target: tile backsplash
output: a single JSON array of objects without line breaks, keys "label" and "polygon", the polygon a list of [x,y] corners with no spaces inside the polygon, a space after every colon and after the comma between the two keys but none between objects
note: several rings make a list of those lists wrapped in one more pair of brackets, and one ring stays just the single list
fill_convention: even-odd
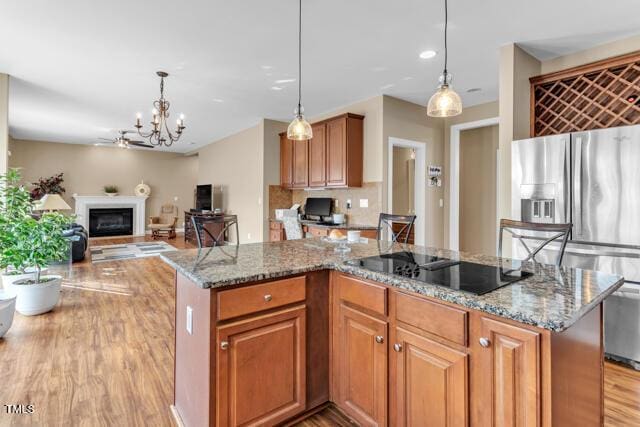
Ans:
[{"label": "tile backsplash", "polygon": [[[336,189],[314,190],[310,191],[300,190],[292,190],[292,202],[304,206],[305,202],[308,197],[329,197],[338,201],[338,208],[334,204],[333,211],[337,213],[342,213],[346,214],[348,223],[363,225],[377,225],[379,213],[382,212],[382,190],[383,186],[382,182],[370,182],[364,184],[359,188]],[[360,207],[360,200],[366,200],[368,207]],[[352,205],[350,210],[346,208],[347,200],[351,200]]]}]

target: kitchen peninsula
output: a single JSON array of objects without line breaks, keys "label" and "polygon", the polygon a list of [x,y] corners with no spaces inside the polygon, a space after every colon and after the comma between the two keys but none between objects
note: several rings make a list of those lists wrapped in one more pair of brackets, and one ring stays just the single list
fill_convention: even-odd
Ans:
[{"label": "kitchen peninsula", "polygon": [[161,253],[161,258],[176,269],[176,327],[174,416],[185,426],[271,425],[302,419],[330,401],[361,425],[444,425],[453,426],[516,425],[520,426],[603,425],[603,368],[602,301],[622,284],[622,277],[592,271],[527,264],[522,268],[534,274],[481,296],[419,281],[410,275],[387,274],[364,268],[355,260],[392,253],[438,257],[500,268],[500,276],[518,266],[516,261],[436,249],[371,241],[354,245],[346,256],[334,253],[334,246],[319,239],[298,240]]}]

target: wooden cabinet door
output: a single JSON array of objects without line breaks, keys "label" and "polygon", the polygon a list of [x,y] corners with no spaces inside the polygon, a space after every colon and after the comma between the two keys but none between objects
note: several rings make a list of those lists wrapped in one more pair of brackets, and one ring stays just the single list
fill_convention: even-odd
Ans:
[{"label": "wooden cabinet door", "polygon": [[302,141],[292,141],[293,147],[292,185],[293,188],[306,188],[309,186],[308,161],[308,140]]},{"label": "wooden cabinet door", "polygon": [[386,426],[387,390],[387,323],[341,304],[339,310],[338,348],[334,350],[334,356],[339,358],[336,380],[338,381],[338,405],[351,417],[363,426]]},{"label": "wooden cabinet door", "polygon": [[313,138],[309,142],[309,187],[326,187],[326,149],[325,124],[320,124],[312,127],[313,133]]},{"label": "wooden cabinet door", "polygon": [[328,187],[335,186],[347,186],[347,118],[341,118],[326,123],[326,135],[327,139],[326,146],[327,165],[326,172],[326,182]]},{"label": "wooden cabinet door", "polygon": [[229,324],[217,328],[217,357],[216,370],[217,374],[216,393],[218,427],[254,425],[274,425],[305,410],[306,394],[305,307],[301,306]]},{"label": "wooden cabinet door", "polygon": [[290,188],[292,184],[293,151],[293,145],[292,141],[287,138],[285,134],[280,136],[280,180],[282,188]]},{"label": "wooden cabinet door", "polygon": [[481,365],[481,371],[485,376],[482,382],[483,392],[481,398],[487,398],[487,406],[491,406],[491,411],[485,411],[484,415],[487,419],[482,420],[482,425],[513,427],[537,427],[541,424],[540,407],[540,334],[536,332],[487,318],[481,317],[481,338],[489,341],[484,341],[485,347],[479,347],[478,357]]},{"label": "wooden cabinet door", "polygon": [[464,353],[398,327],[396,327],[391,342],[390,370],[393,380],[390,392],[392,412],[396,420],[390,423],[395,426],[428,427],[434,426],[451,427],[466,427],[468,423],[468,355]]}]

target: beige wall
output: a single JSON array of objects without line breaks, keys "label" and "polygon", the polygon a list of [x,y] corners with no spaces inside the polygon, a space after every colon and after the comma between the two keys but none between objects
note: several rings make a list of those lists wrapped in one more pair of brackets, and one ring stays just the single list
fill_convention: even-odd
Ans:
[{"label": "beige wall", "polygon": [[203,147],[198,153],[198,184],[210,184],[223,187],[223,209],[226,213],[238,215],[239,233],[239,243],[262,242],[262,200],[263,194],[262,181],[262,171],[261,138],[259,126],[257,125]]},{"label": "beige wall", "polygon": [[8,111],[9,87],[9,76],[5,74],[0,73],[0,175],[6,173],[8,164],[9,136]]},{"label": "beige wall", "polygon": [[449,249],[450,208],[450,186],[451,182],[450,153],[450,147],[451,127],[460,124],[495,118],[499,116],[499,109],[498,102],[496,101],[463,108],[463,112],[459,115],[445,120],[444,135],[445,142],[444,153],[444,170],[443,174],[444,200],[443,224],[444,242],[444,247]]},{"label": "beige wall", "polygon": [[[394,137],[424,143],[426,147],[426,165],[444,166],[444,120],[427,117],[426,107],[383,95],[383,138],[381,142],[383,149],[383,183],[384,187],[383,210],[388,210],[386,189],[388,188],[387,174],[389,138]],[[444,199],[444,187],[427,187],[425,201],[425,243],[429,246],[443,247],[444,242],[443,223],[444,225],[443,209],[439,205],[440,199]],[[420,211],[415,214],[420,215]]]},{"label": "beige wall", "polygon": [[460,131],[460,197],[459,246],[460,250],[490,255],[496,255],[496,186],[497,178],[496,171],[497,161],[496,156],[498,145],[498,125]]},{"label": "beige wall", "polygon": [[626,54],[640,50],[640,35],[627,38],[604,44],[572,54],[556,58],[541,63],[541,74],[545,74],[563,70],[609,58]]},{"label": "beige wall", "polygon": [[392,186],[393,190],[392,205],[392,214],[403,215],[414,214],[415,172],[415,160],[411,158],[412,148],[393,146],[393,177]]},{"label": "beige wall", "polygon": [[121,195],[133,195],[134,187],[143,180],[151,187],[151,194],[146,204],[146,212],[148,216],[160,213],[160,206],[165,203],[177,204],[179,211],[179,221],[180,227],[184,220],[183,212],[193,207],[193,194],[196,183],[198,161],[196,156],[185,156],[180,154],[142,150],[125,150],[112,147],[98,147],[91,145],[70,144],[35,141],[12,140],[10,144],[11,156],[9,162],[11,167],[21,167],[25,181],[33,182],[42,177],[47,177],[64,172],[65,199],[73,209],[74,205],[73,194],[86,195],[103,194],[103,185],[116,185]]}]

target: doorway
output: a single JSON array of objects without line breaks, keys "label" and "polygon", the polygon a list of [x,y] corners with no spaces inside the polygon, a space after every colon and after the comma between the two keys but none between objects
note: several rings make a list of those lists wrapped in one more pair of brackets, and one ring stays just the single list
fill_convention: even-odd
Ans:
[{"label": "doorway", "polygon": [[388,165],[388,189],[387,212],[400,215],[416,215],[416,220],[414,226],[414,237],[416,245],[425,245],[426,239],[425,231],[426,211],[425,201],[426,197],[426,143],[395,138],[389,138]]},{"label": "doorway", "polygon": [[459,222],[459,250],[488,255],[495,255],[497,250],[496,243],[497,193],[497,152],[499,139],[497,125],[464,130],[460,134],[460,174],[459,181],[460,185]]},{"label": "doorway", "polygon": [[[499,117],[493,117],[476,121],[457,124],[450,127],[449,186],[449,250],[471,250],[481,248],[480,253],[486,253],[490,255],[496,255],[497,249],[498,223],[497,216],[499,171],[498,166],[498,135]],[[465,139],[465,153],[466,160],[464,169],[469,169],[463,177],[463,166],[461,162],[461,138]],[[483,230],[483,236],[479,242],[471,242],[474,238],[472,230]],[[461,179],[465,179],[464,209],[462,208]],[[495,144],[495,151],[492,144],[480,142],[476,147],[473,142],[484,139],[493,140]],[[492,158],[486,161],[481,161],[473,156],[474,151],[479,151],[483,159]],[[461,232],[465,232],[465,245],[472,248],[461,248]],[[489,243],[489,233],[493,234],[493,244]],[[486,129],[477,134],[468,131]],[[461,226],[461,216],[464,216],[465,225]],[[481,178],[479,182],[472,180],[473,176]],[[490,222],[487,218],[493,215]]]}]

